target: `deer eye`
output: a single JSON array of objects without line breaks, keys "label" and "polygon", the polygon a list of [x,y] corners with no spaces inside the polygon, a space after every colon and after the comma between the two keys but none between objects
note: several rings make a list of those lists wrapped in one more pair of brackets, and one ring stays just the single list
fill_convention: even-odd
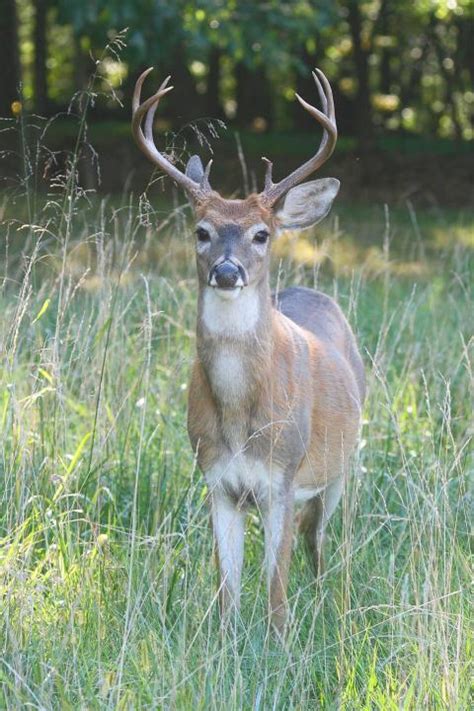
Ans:
[{"label": "deer eye", "polygon": [[268,241],[269,233],[265,230],[260,230],[254,235],[253,240],[255,242],[259,244],[264,244]]},{"label": "deer eye", "polygon": [[201,227],[196,228],[196,233],[197,239],[201,242],[209,242],[211,238],[209,232],[205,229]]}]

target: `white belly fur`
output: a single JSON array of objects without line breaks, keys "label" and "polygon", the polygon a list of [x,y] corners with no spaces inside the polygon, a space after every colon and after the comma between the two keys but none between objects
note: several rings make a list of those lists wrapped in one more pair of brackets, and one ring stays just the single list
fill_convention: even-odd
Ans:
[{"label": "white belly fur", "polygon": [[[210,491],[216,489],[227,486],[235,491],[243,490],[253,492],[261,499],[271,498],[272,495],[278,494],[283,484],[283,471],[276,467],[270,467],[262,462],[253,460],[241,452],[228,459],[218,462],[204,475]],[[325,487],[309,488],[296,488],[294,494],[295,503],[301,504],[313,498],[323,491]]]},{"label": "white belly fur", "polygon": [[320,487],[316,488],[295,488],[295,502],[298,504],[302,504],[310,500],[319,494],[323,491],[325,487]]},{"label": "white belly fur", "polygon": [[239,453],[230,458],[216,463],[205,475],[206,481],[210,489],[229,486],[233,490],[238,491],[242,489],[257,493],[260,498],[268,498],[273,493],[278,493],[283,481],[283,472],[276,467],[272,468],[259,461],[253,460],[243,453]]}]

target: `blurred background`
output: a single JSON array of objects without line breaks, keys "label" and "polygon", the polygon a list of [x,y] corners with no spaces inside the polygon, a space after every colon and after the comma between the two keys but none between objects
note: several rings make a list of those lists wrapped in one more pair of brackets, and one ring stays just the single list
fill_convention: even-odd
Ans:
[{"label": "blurred background", "polygon": [[263,173],[260,156],[267,155],[273,159],[277,178],[309,156],[319,140],[320,129],[294,99],[294,90],[317,106],[317,96],[310,70],[318,65],[330,79],[335,94],[340,140],[327,172],[343,179],[342,199],[404,203],[408,199],[418,206],[466,206],[472,199],[472,153],[474,130],[474,6],[471,0],[291,0],[200,0],[0,0],[0,96],[2,176],[10,187],[17,179],[18,156],[26,149],[36,150],[36,188],[43,189],[68,152],[83,143],[79,167],[84,188],[115,193],[130,189],[144,190],[152,170],[133,144],[129,129],[131,96],[136,77],[151,64],[156,68],[144,87],[150,94],[168,73],[176,89],[161,103],[155,126],[157,143],[182,164],[197,149],[205,160],[214,152],[213,183],[228,194],[261,185]]}]

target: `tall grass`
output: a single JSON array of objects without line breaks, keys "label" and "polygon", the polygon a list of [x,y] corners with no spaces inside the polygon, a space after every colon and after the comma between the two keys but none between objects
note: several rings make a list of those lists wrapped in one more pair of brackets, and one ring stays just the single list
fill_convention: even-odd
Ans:
[{"label": "tall grass", "polygon": [[468,709],[471,647],[469,597],[469,443],[471,370],[468,345],[472,325],[469,251],[465,243],[473,219],[439,210],[425,215],[408,206],[398,210],[337,208],[314,250],[314,238],[285,236],[275,244],[274,283],[314,285],[336,296],[358,334],[367,368],[369,387],[362,442],[342,505],[331,521],[327,574],[315,583],[302,548],[296,541],[290,581],[291,626],[285,647],[272,639],[267,622],[260,522],[254,514],[248,520],[242,613],[234,636],[220,634],[205,487],[187,440],[185,417],[187,379],[194,352],[195,282],[190,234],[182,208],[155,215],[145,199],[92,200],[69,174],[42,202],[36,195],[23,215],[23,203],[4,199],[0,337],[2,352],[0,404],[2,651],[0,668],[3,708],[234,709]]}]

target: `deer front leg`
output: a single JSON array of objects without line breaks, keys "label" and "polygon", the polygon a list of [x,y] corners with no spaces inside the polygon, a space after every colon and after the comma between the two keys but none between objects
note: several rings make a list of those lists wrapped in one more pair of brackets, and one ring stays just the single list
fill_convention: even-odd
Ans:
[{"label": "deer front leg", "polygon": [[219,572],[219,595],[222,618],[228,618],[229,612],[238,610],[240,605],[240,587],[244,548],[244,533],[245,515],[222,491],[214,491],[211,495],[211,515]]},{"label": "deer front leg", "polygon": [[287,591],[288,577],[292,548],[294,509],[293,494],[291,490],[284,493],[276,495],[269,501],[264,513],[265,543],[265,552],[269,597],[269,604],[272,623],[280,634],[284,634],[287,618]]}]

